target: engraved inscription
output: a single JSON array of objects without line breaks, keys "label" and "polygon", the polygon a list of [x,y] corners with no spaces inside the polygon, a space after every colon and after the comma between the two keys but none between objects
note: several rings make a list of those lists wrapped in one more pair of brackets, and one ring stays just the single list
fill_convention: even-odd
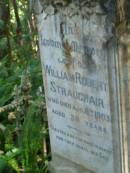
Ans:
[{"label": "engraved inscription", "polygon": [[[109,80],[108,78],[109,74],[107,66],[109,56],[104,48],[105,40],[105,27],[97,23],[97,19],[93,19],[92,22],[81,18],[80,16],[72,17],[72,19],[66,18],[63,22],[59,15],[47,17],[49,18],[44,21],[44,26],[49,26],[49,28],[44,27],[40,32],[40,45],[42,57],[42,63],[45,83],[47,107],[49,123],[51,143],[52,147],[52,153],[54,153],[71,160],[97,173],[107,173],[109,172],[114,173],[113,159],[112,128],[112,117],[110,109]],[[111,170],[101,171],[102,165],[111,164]],[[98,33],[96,28],[100,29]],[[62,26],[62,34],[61,31],[61,24]]]}]

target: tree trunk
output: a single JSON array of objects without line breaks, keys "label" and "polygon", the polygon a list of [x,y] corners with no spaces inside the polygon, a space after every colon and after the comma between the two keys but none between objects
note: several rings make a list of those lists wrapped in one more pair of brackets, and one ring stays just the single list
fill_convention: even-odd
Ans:
[{"label": "tree trunk", "polygon": [[19,45],[22,45],[22,40],[21,36],[22,34],[22,30],[21,23],[19,15],[18,8],[16,0],[12,0],[14,11],[17,24],[16,32],[17,36],[17,41]]},{"label": "tree trunk", "polygon": [[0,52],[0,58],[2,58],[6,56],[8,53],[9,58],[12,59],[11,47],[10,40],[10,34],[9,30],[10,20],[10,7],[9,0],[4,1],[0,0],[0,20],[2,21],[3,25],[4,26],[0,28],[0,34],[1,38],[6,37],[7,43],[7,49],[8,49],[7,51],[5,47],[5,50],[3,47],[3,51]]}]

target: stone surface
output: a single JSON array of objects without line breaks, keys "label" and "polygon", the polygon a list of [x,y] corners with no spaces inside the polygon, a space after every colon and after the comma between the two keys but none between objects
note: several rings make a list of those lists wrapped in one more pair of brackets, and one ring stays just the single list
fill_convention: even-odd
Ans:
[{"label": "stone surface", "polygon": [[38,13],[38,19],[39,39],[42,65],[47,107],[52,153],[52,161],[50,164],[51,173],[128,173],[129,169],[128,162],[128,155],[129,151],[128,146],[128,133],[127,120],[130,121],[127,115],[130,111],[126,111],[127,103],[130,99],[126,96],[129,94],[128,84],[129,78],[129,63],[128,65],[129,55],[128,51],[129,43],[129,39],[125,43],[122,41],[126,40],[127,35],[120,37],[118,48],[117,47],[116,37],[114,25],[115,21],[115,16],[114,12],[115,6],[114,1],[105,1],[102,5],[96,1],[86,1],[82,1],[80,5],[77,1],[65,4],[65,1],[56,1],[56,4],[52,3],[48,4],[49,1],[40,1],[37,7],[44,13]]},{"label": "stone surface", "polygon": [[84,168],[84,167],[73,162],[60,156],[54,155],[53,159],[54,160],[49,163],[49,168],[50,172],[55,173],[93,173],[93,172]]}]

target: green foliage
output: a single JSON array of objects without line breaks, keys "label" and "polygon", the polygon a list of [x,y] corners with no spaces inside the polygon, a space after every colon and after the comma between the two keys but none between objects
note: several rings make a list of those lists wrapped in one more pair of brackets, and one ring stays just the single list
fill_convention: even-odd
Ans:
[{"label": "green foliage", "polygon": [[17,149],[15,148],[12,150],[7,152],[4,156],[0,156],[0,172],[2,173],[6,172],[5,173],[7,172],[10,173],[20,173],[18,163],[16,159],[16,158],[20,153],[21,152]]},{"label": "green foliage", "polygon": [[39,110],[36,106],[32,104],[29,108],[28,112],[27,113],[27,117],[26,115],[25,120],[23,126],[23,133],[22,137],[23,141],[22,145],[23,151],[23,158],[25,168],[27,173],[32,172],[37,169],[37,154],[41,147],[42,141],[41,131],[42,129],[42,124],[41,117],[39,115]]},{"label": "green foliage", "polygon": [[4,21],[2,20],[0,20],[0,30],[3,29],[4,25]]},{"label": "green foliage", "polygon": [[0,100],[0,105],[2,106],[9,102],[9,100],[10,100],[12,96],[11,95],[13,89],[15,85],[20,83],[20,78],[21,70],[23,70],[19,68],[16,63],[10,65],[10,67],[8,67],[8,63],[9,63],[7,58],[5,58],[1,61],[0,66],[1,69],[0,74],[0,97],[1,95]]},{"label": "green foliage", "polygon": [[0,41],[0,45],[1,51],[5,51],[3,50],[7,49],[7,42],[6,38],[1,38]]},{"label": "green foliage", "polygon": [[[43,92],[42,74],[40,61],[39,56],[38,38],[36,25],[35,24],[35,18],[33,14],[29,14],[28,0],[19,0],[10,1],[6,1],[2,1],[2,6],[0,5],[0,10],[2,10],[0,14],[0,48],[1,48],[0,55],[0,123],[0,173],[47,173],[48,171],[47,166],[49,157],[48,153],[44,153],[43,147],[48,139],[48,134],[47,123],[44,118],[46,115],[45,100]],[[16,2],[16,6],[12,3],[15,1]],[[15,17],[17,12],[18,18]],[[5,10],[7,13],[5,14]],[[1,15],[2,13],[5,15]]]}]

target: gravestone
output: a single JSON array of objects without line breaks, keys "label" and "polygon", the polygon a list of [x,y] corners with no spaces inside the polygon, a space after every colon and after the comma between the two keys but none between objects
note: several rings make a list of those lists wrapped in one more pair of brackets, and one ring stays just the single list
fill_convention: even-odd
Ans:
[{"label": "gravestone", "polygon": [[[127,173],[130,171],[128,166],[129,158],[128,153],[130,152],[128,147],[129,141],[128,133],[129,129],[127,125],[129,121],[128,115],[129,111],[129,85],[128,83],[129,79],[128,72],[129,68],[128,61],[128,48],[129,38],[116,30],[115,25],[116,21],[115,6],[115,1],[111,1],[83,0],[79,2],[78,0],[73,1],[57,0],[53,2],[42,0],[35,2],[35,9],[37,16],[40,50],[46,99],[52,155],[52,160],[50,163],[50,169],[51,173]],[[124,7],[121,2],[118,8]],[[119,28],[119,31],[123,30]]]}]

